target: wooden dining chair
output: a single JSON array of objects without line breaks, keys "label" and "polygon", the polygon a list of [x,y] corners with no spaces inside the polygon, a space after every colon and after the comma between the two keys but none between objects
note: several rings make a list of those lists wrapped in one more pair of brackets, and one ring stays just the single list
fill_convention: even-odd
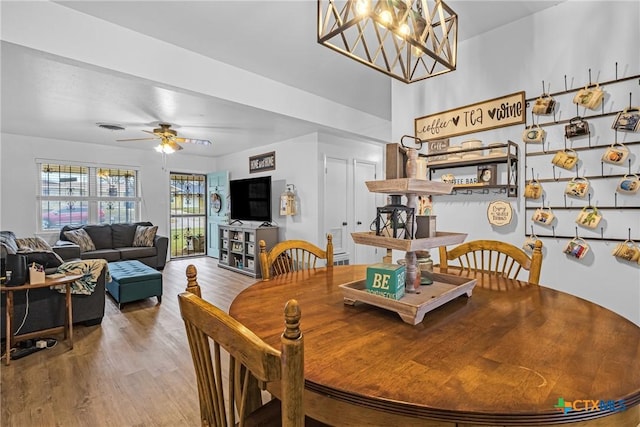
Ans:
[{"label": "wooden dining chair", "polygon": [[509,278],[516,279],[522,269],[529,271],[528,282],[532,284],[539,284],[542,261],[542,243],[539,239],[535,241],[533,253],[530,258],[522,249],[508,243],[494,240],[477,240],[464,243],[450,250],[443,246],[439,247],[440,261],[440,270],[447,274],[449,266],[458,267],[463,271],[493,273]]},{"label": "wooden dining chair", "polygon": [[268,253],[266,249],[266,244],[264,240],[259,240],[261,271],[263,280],[268,280],[273,277],[290,272],[315,268],[318,260],[326,259],[326,265],[329,267],[333,266],[333,251],[332,234],[327,234],[327,245],[325,250],[318,247],[313,244],[303,240],[288,240],[277,243]]},{"label": "wooden dining chair", "polygon": [[[281,338],[281,350],[273,348],[240,323],[219,308],[201,298],[195,266],[189,265],[186,272],[188,281],[187,291],[178,295],[180,310],[185,326],[197,379],[201,421],[203,426],[232,427],[237,425],[241,427],[278,425],[287,426],[305,426],[303,402],[304,380],[304,348],[300,325],[301,312],[296,300],[289,300],[284,309],[285,328]],[[281,400],[274,399],[262,406],[259,387],[265,388],[269,382],[280,382]],[[222,349],[229,353],[228,391],[226,397],[223,385]]]}]

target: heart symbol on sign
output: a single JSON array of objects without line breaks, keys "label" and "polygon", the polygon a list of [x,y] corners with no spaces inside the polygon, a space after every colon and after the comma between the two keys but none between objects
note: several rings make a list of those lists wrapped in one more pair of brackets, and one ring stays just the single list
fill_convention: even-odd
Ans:
[{"label": "heart symbol on sign", "polygon": [[460,116],[457,116],[455,117],[451,119],[456,127],[459,121]]},{"label": "heart symbol on sign", "polygon": [[492,120],[494,117],[496,112],[496,108],[495,108],[491,110],[488,110],[488,114]]}]

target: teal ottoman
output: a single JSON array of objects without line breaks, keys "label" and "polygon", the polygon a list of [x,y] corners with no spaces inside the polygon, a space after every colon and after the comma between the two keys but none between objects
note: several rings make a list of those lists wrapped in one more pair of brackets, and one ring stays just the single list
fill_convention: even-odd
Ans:
[{"label": "teal ottoman", "polygon": [[120,310],[121,304],[155,296],[161,304],[162,290],[162,274],[155,269],[148,266],[137,260],[124,261],[107,263],[112,280],[106,284],[107,291],[114,299],[118,304]]}]

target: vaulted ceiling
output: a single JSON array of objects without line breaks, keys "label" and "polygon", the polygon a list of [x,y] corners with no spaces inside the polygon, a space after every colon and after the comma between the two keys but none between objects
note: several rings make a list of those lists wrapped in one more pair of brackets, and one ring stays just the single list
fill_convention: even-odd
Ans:
[{"label": "vaulted ceiling", "polygon": [[[213,147],[186,146],[182,153],[215,156],[261,144],[266,144],[317,131],[336,132],[330,126],[281,114],[223,99],[179,89],[161,82],[145,80],[8,42],[2,34],[2,132],[102,144],[115,144],[114,139],[144,137],[142,130],[149,130],[160,121],[171,122],[182,137],[213,140]],[[66,1],[54,2],[64,7],[145,35],[352,108],[387,121],[391,119],[391,78],[321,46],[316,43],[316,2],[308,0],[291,1]],[[459,42],[559,3],[559,1],[452,1],[447,2],[459,15]],[[125,131],[111,132],[96,127],[97,122],[115,123],[126,127]],[[12,2],[4,0],[1,5],[3,28],[12,15],[4,12]],[[159,50],[156,54],[158,67],[174,59]],[[131,61],[138,60],[135,51],[127,50],[125,45],[121,55]],[[139,147],[150,147],[152,143],[142,142]]]}]

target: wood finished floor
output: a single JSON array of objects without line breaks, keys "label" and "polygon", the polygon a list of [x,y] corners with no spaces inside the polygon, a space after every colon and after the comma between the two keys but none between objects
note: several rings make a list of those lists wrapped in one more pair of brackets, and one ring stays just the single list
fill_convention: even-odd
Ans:
[{"label": "wood finished floor", "polygon": [[170,261],[163,271],[163,301],[159,306],[154,298],[123,305],[122,312],[110,297],[106,298],[105,316],[101,325],[89,327],[74,326],[74,349],[70,350],[60,335],[56,346],[13,361],[7,367],[2,360],[0,370],[1,417],[0,424],[5,427],[45,426],[200,426],[196,382],[183,323],[179,313],[177,294],[186,288],[185,268],[190,264],[196,265],[203,297],[225,310],[240,291],[255,282],[253,278],[218,268],[216,259],[204,257]]}]

